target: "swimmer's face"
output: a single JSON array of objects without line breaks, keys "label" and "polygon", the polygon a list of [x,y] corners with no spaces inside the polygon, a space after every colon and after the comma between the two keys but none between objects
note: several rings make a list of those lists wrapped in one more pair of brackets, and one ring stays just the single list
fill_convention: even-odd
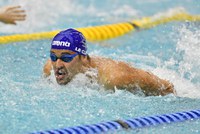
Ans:
[{"label": "swimmer's face", "polygon": [[[63,85],[64,85],[71,81],[71,80],[74,76],[75,75],[80,72],[81,66],[81,61],[78,55],[77,56],[75,52],[69,50],[65,50],[51,49],[51,51],[50,52],[55,55],[58,59],[56,61],[51,60],[55,76],[58,84]],[[71,61],[67,62],[66,62],[61,59],[59,59],[62,55],[75,55],[75,56]]]}]

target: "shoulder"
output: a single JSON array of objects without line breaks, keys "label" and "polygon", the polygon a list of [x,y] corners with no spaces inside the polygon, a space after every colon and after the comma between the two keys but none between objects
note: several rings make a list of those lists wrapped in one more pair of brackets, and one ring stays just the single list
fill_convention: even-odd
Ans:
[{"label": "shoulder", "polygon": [[98,76],[99,82],[105,86],[105,87],[111,89],[109,88],[120,87],[123,85],[130,83],[130,81],[132,78],[133,73],[130,72],[134,72],[134,68],[132,67],[128,64],[120,61],[116,61],[109,59],[101,59],[103,60],[99,61],[98,65],[96,66],[98,70]]}]

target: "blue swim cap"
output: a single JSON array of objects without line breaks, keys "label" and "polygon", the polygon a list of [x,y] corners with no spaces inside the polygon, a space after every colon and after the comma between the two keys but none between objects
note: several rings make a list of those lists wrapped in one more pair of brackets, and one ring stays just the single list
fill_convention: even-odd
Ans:
[{"label": "blue swim cap", "polygon": [[57,49],[72,50],[70,51],[76,52],[81,55],[87,55],[86,52],[87,49],[86,44],[86,40],[83,34],[80,32],[74,29],[70,28],[70,29],[65,30],[58,33],[53,39],[51,45],[51,49]]}]

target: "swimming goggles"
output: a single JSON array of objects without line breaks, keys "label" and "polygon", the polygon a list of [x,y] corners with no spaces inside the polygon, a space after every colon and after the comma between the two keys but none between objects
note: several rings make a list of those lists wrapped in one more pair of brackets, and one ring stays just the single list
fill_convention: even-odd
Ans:
[{"label": "swimming goggles", "polygon": [[71,62],[72,61],[74,57],[78,55],[78,53],[70,55],[69,54],[65,54],[60,57],[57,57],[54,53],[50,53],[50,57],[53,62],[57,61],[57,59],[60,59],[65,62]]}]

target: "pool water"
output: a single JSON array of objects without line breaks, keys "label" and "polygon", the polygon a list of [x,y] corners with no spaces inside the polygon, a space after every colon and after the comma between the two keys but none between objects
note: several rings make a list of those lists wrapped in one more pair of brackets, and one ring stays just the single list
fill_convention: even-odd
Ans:
[{"label": "pool water", "polygon": [[[7,134],[22,134],[39,131],[87,124],[91,124],[99,122],[120,119],[125,119],[137,117],[193,110],[194,109],[199,109],[200,97],[200,73],[199,69],[200,65],[200,23],[180,22],[171,22],[150,29],[136,32],[132,32],[124,36],[106,41],[94,43],[88,42],[88,51],[91,56],[94,55],[103,56],[130,63],[133,66],[150,71],[162,78],[171,81],[174,85],[178,95],[158,96],[151,96],[147,97],[137,94],[132,94],[126,91],[118,90],[114,93],[104,91],[103,87],[95,81],[91,84],[88,80],[85,74],[78,74],[68,85],[64,86],[57,85],[54,76],[51,76],[50,82],[42,77],[42,69],[45,62],[49,57],[50,44],[51,40],[46,40],[12,43],[0,46],[0,133]],[[65,29],[71,27],[75,28],[123,22],[139,18],[182,8],[192,14],[200,14],[200,1],[180,0],[150,0],[146,1],[134,0],[128,0],[124,1],[118,0],[112,1],[78,0],[74,1],[70,0],[60,0],[55,2],[47,0],[38,1],[30,0],[1,0],[0,6],[11,4],[21,4],[26,10],[28,15],[26,22],[20,22],[18,26],[13,26],[0,24],[0,34],[3,35],[19,33],[27,33]],[[162,132],[163,134],[174,133],[200,133],[200,120],[194,120],[180,123],[127,131],[121,131],[118,133],[152,133],[154,134]],[[95,73],[95,69],[88,73]]]}]

